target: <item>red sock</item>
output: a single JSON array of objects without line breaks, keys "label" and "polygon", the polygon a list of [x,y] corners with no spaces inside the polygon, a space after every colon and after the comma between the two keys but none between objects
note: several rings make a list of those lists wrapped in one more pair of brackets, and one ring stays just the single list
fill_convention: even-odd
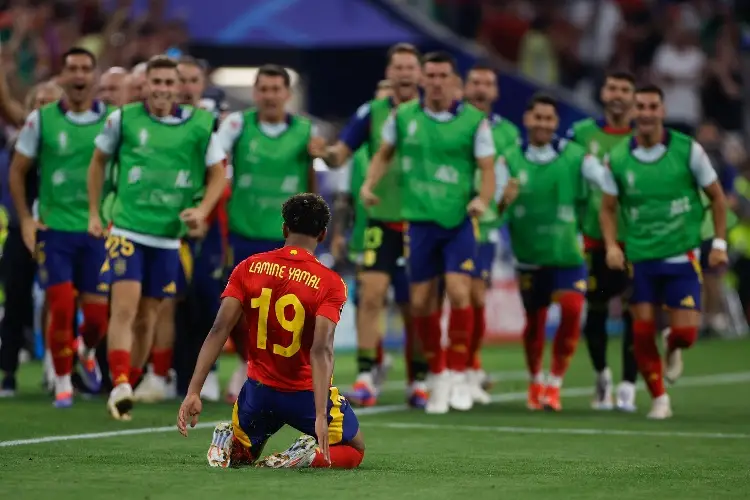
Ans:
[{"label": "red sock", "polygon": [[657,398],[665,393],[662,362],[656,342],[656,327],[654,321],[642,321],[634,320],[633,325],[633,341],[634,353],[637,364],[650,393],[653,398]]},{"label": "red sock", "polygon": [[541,373],[545,341],[545,330],[546,324],[547,308],[542,308],[538,310],[530,313],[526,312],[526,324],[523,336],[523,339],[527,368],[533,380]]},{"label": "red sock", "polygon": [[328,464],[319,450],[317,451],[314,459],[310,466],[314,468],[329,468],[352,469],[358,467],[362,462],[364,455],[364,451],[361,451],[348,445],[336,445],[330,447],[330,453],[331,463]]},{"label": "red sock", "polygon": [[553,348],[553,355],[551,367],[551,375],[557,377],[563,377],[567,370],[571,359],[577,347],[581,331],[581,320],[583,307],[585,300],[584,295],[576,292],[564,292],[559,298],[558,302],[561,310],[561,314],[560,323],[554,339]]},{"label": "red sock", "polygon": [[151,353],[151,359],[153,366],[153,370],[155,375],[163,377],[167,377],[169,371],[172,367],[173,351],[170,347],[165,349],[153,349]]},{"label": "red sock", "polygon": [[405,363],[407,376],[407,380],[409,384],[413,383],[415,379],[414,368],[413,364],[415,347],[414,345],[415,341],[414,328],[411,320],[407,320],[404,325],[404,332],[405,336],[404,351]]},{"label": "red sock", "polygon": [[79,326],[79,332],[83,338],[85,344],[87,348],[91,349],[95,348],[106,335],[108,327],[109,311],[109,305],[105,303],[82,303],[82,311],[84,320],[83,324]]},{"label": "red sock", "polygon": [[421,339],[425,358],[429,365],[431,373],[441,373],[444,369],[445,365],[443,351],[441,345],[441,332],[439,326],[439,316],[438,318],[437,329],[435,329],[435,320],[436,315],[432,314],[428,316],[414,316],[413,323],[415,334]]},{"label": "red sock", "polygon": [[477,370],[481,370],[481,361],[479,353],[485,333],[486,326],[485,323],[485,310],[484,306],[474,308],[474,326],[469,349],[469,365],[471,369]]},{"label": "red sock", "polygon": [[447,365],[448,369],[458,371],[465,371],[469,361],[469,347],[472,336],[474,332],[474,309],[469,307],[461,309],[451,308],[449,320],[448,334],[449,338],[449,347],[447,355]]},{"label": "red sock", "polygon": [[130,382],[130,375],[131,369],[130,365],[131,355],[129,351],[123,350],[112,350],[108,352],[108,361],[110,369],[111,377],[114,386]]},{"label": "red sock", "polygon": [[375,360],[377,365],[382,365],[383,361],[384,354],[383,345],[383,341],[384,340],[380,339],[377,344],[376,349],[376,356]]},{"label": "red sock", "polygon": [[697,339],[698,333],[698,329],[694,327],[672,327],[669,335],[667,338],[667,347],[670,352],[676,349],[685,349],[691,347]]},{"label": "red sock", "polygon": [[74,338],[73,324],[75,313],[75,293],[72,283],[68,282],[48,287],[46,294],[48,305],[49,320],[47,333],[49,345],[55,370],[57,376],[68,375],[72,373],[73,363],[75,353],[73,348]]},{"label": "red sock", "polygon": [[143,369],[140,367],[130,367],[129,379],[129,383],[133,388],[137,385],[141,378],[143,374]]}]

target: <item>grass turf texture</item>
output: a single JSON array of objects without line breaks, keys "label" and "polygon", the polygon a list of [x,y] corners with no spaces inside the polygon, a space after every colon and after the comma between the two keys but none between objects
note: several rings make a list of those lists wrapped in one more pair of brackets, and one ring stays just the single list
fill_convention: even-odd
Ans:
[{"label": "grass turf texture", "polygon": [[[114,422],[107,417],[103,399],[86,401],[79,398],[71,410],[56,410],[38,387],[42,372],[39,363],[22,366],[20,394],[15,400],[0,400],[0,498],[33,499],[100,499],[271,498],[311,500],[337,498],[379,499],[532,499],[569,497],[579,499],[722,499],[747,498],[750,490],[750,386],[749,341],[704,341],[685,354],[686,374],[670,392],[676,417],[658,423],[644,419],[651,402],[641,389],[638,396],[639,412],[634,415],[589,410],[593,377],[584,346],[580,348],[566,380],[569,396],[563,396],[563,413],[529,413],[525,408],[525,381],[521,349],[517,345],[487,349],[484,354],[484,367],[502,377],[493,390],[500,402],[468,412],[434,416],[401,409],[403,394],[401,355],[394,353],[395,366],[381,403],[388,406],[386,413],[361,412],[360,421],[367,445],[364,464],[356,471],[310,470],[218,470],[207,467],[205,456],[212,428],[193,429],[186,440],[173,428],[179,402],[136,406],[132,423]],[[10,440],[129,430],[133,434],[7,446]],[[350,355],[337,357],[336,382],[344,390],[354,378],[354,361]],[[230,408],[223,403],[205,404],[202,423],[230,419]],[[287,427],[269,441],[265,453],[284,450],[299,433]],[[221,371],[224,382],[235,367],[235,358],[224,358]],[[619,343],[610,345],[610,360],[619,360]],[[617,382],[620,367],[615,361],[612,367]],[[145,434],[143,428],[158,428]]]}]

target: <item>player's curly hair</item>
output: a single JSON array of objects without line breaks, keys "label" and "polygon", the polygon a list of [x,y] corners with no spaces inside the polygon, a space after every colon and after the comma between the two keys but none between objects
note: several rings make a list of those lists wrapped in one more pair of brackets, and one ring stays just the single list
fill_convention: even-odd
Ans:
[{"label": "player's curly hair", "polygon": [[320,195],[312,193],[301,193],[292,196],[282,205],[282,215],[284,223],[288,228],[291,233],[300,234],[316,238],[320,236],[327,227],[331,217],[330,209],[327,203]]}]

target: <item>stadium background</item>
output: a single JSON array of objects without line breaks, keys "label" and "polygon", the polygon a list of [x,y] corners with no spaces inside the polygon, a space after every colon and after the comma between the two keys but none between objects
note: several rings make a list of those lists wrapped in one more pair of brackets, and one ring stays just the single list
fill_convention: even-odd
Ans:
[{"label": "stadium background", "polygon": [[[462,72],[478,61],[488,62],[498,69],[502,95],[495,111],[519,124],[526,100],[542,88],[561,98],[561,134],[575,120],[600,113],[595,92],[607,68],[630,69],[643,81],[664,70],[680,54],[670,49],[675,36],[687,35],[687,52],[698,51],[702,63],[692,84],[666,86],[667,99],[699,99],[703,113],[690,119],[692,128],[709,118],[722,127],[721,143],[713,158],[717,169],[728,165],[748,176],[744,137],[749,99],[742,84],[750,67],[742,50],[749,8],[741,1],[581,0],[560,1],[438,0],[212,0],[209,7],[204,0],[79,0],[57,1],[1,1],[0,30],[2,69],[14,96],[20,100],[33,83],[55,76],[59,63],[57,56],[72,45],[83,45],[97,54],[101,67],[120,66],[129,68],[155,54],[190,54],[209,63],[212,85],[224,89],[231,111],[249,106],[254,67],[271,61],[295,70],[293,111],[311,114],[331,140],[352,112],[371,95],[377,81],[382,78],[387,47],[398,42],[411,42],[423,50],[446,49],[455,55]],[[498,247],[492,290],[487,301],[489,340],[517,340],[524,324],[511,268],[512,257],[504,240]],[[337,348],[354,348],[353,310],[349,304],[337,334]],[[387,346],[398,347],[403,335],[396,315],[390,314],[382,319],[387,326]],[[321,192],[330,200],[337,185],[337,172],[329,172],[323,164],[319,172]],[[743,334],[747,329],[730,288],[727,310],[735,315],[731,334]],[[351,281],[352,266],[337,261],[336,266]],[[37,326],[33,350],[37,358],[41,353],[41,337]],[[3,147],[0,166],[6,172],[10,154]],[[16,131],[3,126],[3,143],[11,139]],[[333,265],[328,248],[323,247],[320,258]],[[619,334],[617,320],[611,324],[610,334]],[[554,312],[550,316],[550,333],[557,322]]]}]

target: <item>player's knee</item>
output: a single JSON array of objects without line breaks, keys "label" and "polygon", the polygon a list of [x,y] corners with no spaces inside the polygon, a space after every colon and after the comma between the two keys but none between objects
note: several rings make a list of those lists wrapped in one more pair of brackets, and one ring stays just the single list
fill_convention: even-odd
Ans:
[{"label": "player's knee", "polygon": [[585,301],[585,297],[581,294],[576,292],[565,292],[559,297],[558,301],[561,310],[561,314],[567,316],[580,316],[582,312]]},{"label": "player's knee", "polygon": [[100,303],[84,302],[81,307],[85,323],[93,328],[106,330],[106,326],[109,319],[109,306],[105,303]]},{"label": "player's knee", "polygon": [[55,322],[59,321],[63,324],[72,324],[75,310],[75,294],[73,286],[70,282],[66,282],[48,287],[46,295],[49,313]]},{"label": "player's knee", "polygon": [[683,349],[691,347],[697,339],[698,335],[698,329],[692,325],[687,327],[672,327],[668,339],[668,343],[671,350],[676,348]]},{"label": "player's knee", "polygon": [[117,308],[113,308],[112,313],[110,317],[110,322],[118,325],[122,327],[132,327],[135,322],[137,310],[136,308],[124,307]]}]

